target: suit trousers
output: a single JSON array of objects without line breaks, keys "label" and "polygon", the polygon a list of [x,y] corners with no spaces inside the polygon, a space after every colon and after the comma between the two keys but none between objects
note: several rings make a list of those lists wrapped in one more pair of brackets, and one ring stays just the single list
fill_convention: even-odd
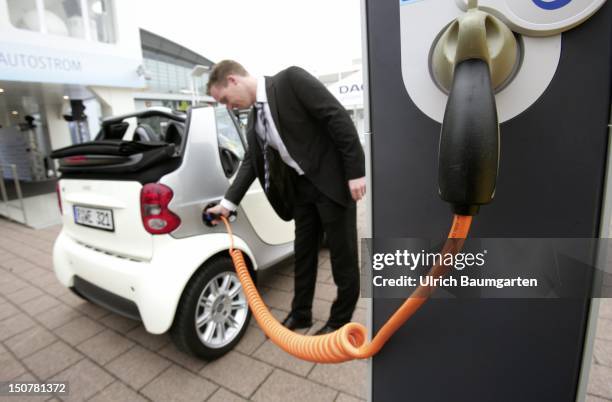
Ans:
[{"label": "suit trousers", "polygon": [[316,283],[318,263],[318,254],[323,236],[325,232],[330,254],[333,279],[337,287],[337,294],[332,306],[327,324],[336,328],[350,321],[360,294],[357,242],[356,215],[356,205],[353,200],[345,207],[333,201],[321,192],[304,176],[297,176],[294,181],[295,189],[294,217],[295,223],[295,270],[294,295],[291,314],[296,318],[310,320],[312,316],[312,306]]}]

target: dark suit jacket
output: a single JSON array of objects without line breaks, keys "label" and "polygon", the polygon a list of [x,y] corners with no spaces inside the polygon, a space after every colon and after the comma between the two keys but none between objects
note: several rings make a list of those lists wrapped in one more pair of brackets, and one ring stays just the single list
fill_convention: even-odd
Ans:
[{"label": "dark suit jacket", "polygon": [[[314,77],[299,67],[290,67],[271,77],[266,77],[266,92],[273,120],[289,153],[302,169],[307,177],[320,191],[339,204],[345,206],[352,201],[347,181],[365,176],[365,158],[356,130],[347,112],[332,94]],[[250,114],[246,132],[248,148],[235,180],[226,193],[225,198],[238,205],[256,176],[263,186],[264,174],[262,146],[255,129],[256,114],[253,109]],[[282,219],[289,220],[293,219],[292,169],[282,161],[278,152],[269,147],[268,154],[270,169],[270,186],[267,196],[273,208]]]}]

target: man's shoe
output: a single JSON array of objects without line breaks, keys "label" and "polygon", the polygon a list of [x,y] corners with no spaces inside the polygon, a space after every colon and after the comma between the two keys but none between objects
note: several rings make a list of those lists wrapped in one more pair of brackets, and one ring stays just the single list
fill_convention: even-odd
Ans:
[{"label": "man's shoe", "polygon": [[283,323],[281,324],[290,330],[309,328],[313,325],[312,320],[298,319],[294,318],[290,313],[282,322]]},{"label": "man's shoe", "polygon": [[330,324],[325,324],[324,326],[317,331],[316,330],[315,335],[323,335],[328,334],[337,330],[339,328],[332,326],[328,325]]}]

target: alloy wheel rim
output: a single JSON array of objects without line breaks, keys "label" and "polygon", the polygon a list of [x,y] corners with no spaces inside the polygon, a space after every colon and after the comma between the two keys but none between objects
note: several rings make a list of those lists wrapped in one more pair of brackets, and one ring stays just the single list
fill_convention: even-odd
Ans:
[{"label": "alloy wheel rim", "polygon": [[212,348],[220,348],[230,343],[237,335],[245,323],[248,311],[248,305],[241,285],[235,273],[231,272],[222,272],[211,279],[205,286],[198,299],[195,314],[195,328],[201,342],[206,346]]}]

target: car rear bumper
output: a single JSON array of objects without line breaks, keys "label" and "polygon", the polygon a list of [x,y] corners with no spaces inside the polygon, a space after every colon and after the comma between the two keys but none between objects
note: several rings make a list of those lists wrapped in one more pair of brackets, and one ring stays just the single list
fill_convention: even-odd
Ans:
[{"label": "car rear bumper", "polygon": [[81,296],[107,309],[125,317],[135,320],[141,321],[141,317],[137,305],[132,301],[107,291],[104,289],[99,287],[94,284],[83,279],[78,276],[74,276],[74,283],[72,290]]},{"label": "car rear bumper", "polygon": [[[62,231],[54,243],[53,260],[55,274],[64,286],[75,288],[79,292],[84,289],[84,296],[90,300],[120,314],[134,316],[135,310],[149,333],[159,334],[166,332],[172,324],[177,307],[184,289],[189,280],[197,269],[212,256],[229,248],[229,240],[227,234],[210,234],[182,239],[175,239],[167,235],[154,236],[154,255],[150,261],[141,261],[120,257],[88,246],[78,242]],[[235,237],[236,247],[246,252],[253,262],[253,256],[241,239]]]}]

